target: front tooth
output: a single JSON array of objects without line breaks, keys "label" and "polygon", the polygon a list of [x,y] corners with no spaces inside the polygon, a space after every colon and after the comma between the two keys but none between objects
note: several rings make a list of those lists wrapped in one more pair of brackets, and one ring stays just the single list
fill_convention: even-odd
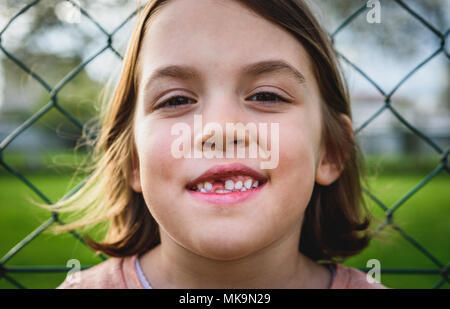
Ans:
[{"label": "front tooth", "polygon": [[250,189],[252,185],[252,179],[247,179],[244,184],[244,185],[246,189]]},{"label": "front tooth", "polygon": [[233,180],[227,180],[225,183],[225,189],[229,190],[233,190],[234,188],[234,184]]},{"label": "front tooth", "polygon": [[234,189],[240,190],[243,186],[243,185],[242,181],[237,181],[234,185]]},{"label": "front tooth", "polygon": [[203,188],[202,188],[201,187],[200,192],[205,193],[209,192],[205,189]]},{"label": "front tooth", "polygon": [[203,188],[204,188],[204,184],[203,183],[199,183],[198,185],[197,183],[197,189],[200,190]]},{"label": "front tooth", "polygon": [[254,188],[258,187],[259,183],[258,181],[255,181],[252,186]]},{"label": "front tooth", "polygon": [[229,193],[232,191],[226,190],[216,190],[215,193],[221,193],[221,194],[225,193]]},{"label": "front tooth", "polygon": [[242,187],[240,191],[242,192],[243,191],[247,191],[247,188],[246,187]]},{"label": "front tooth", "polygon": [[210,182],[206,182],[205,181],[204,186],[207,191],[211,191],[212,189],[212,184]]}]

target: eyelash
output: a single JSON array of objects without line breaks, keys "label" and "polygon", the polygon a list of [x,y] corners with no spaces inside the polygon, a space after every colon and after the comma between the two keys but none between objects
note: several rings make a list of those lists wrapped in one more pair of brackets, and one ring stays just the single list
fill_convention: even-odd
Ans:
[{"label": "eyelash", "polygon": [[[268,95],[273,96],[277,99],[273,100],[257,101],[259,102],[276,101],[276,103],[269,103],[270,104],[290,103],[289,101],[278,95],[274,93],[270,92],[258,92],[251,97],[254,97],[260,95]],[[184,105],[192,104],[193,103],[183,104],[169,104],[170,101],[174,99],[183,98],[193,101],[193,100],[183,96],[173,96],[160,104],[154,109],[157,109],[166,107],[169,108],[177,108],[177,106]],[[258,100],[250,100],[252,101],[256,101]],[[264,105],[268,103],[266,103],[263,103]]]}]

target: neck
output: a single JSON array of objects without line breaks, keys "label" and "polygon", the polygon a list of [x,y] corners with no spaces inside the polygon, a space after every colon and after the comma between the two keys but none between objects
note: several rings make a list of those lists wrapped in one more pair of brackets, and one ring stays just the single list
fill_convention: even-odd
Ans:
[{"label": "neck", "polygon": [[[215,289],[236,288],[246,289],[257,288],[306,288],[316,286],[323,286],[323,268],[299,252],[298,248],[301,224],[294,224],[291,229],[279,239],[262,249],[244,257],[231,260],[220,260],[204,257],[182,247],[175,242],[160,228],[161,244],[143,255],[140,260],[144,272],[153,288],[211,288]],[[319,276],[315,275],[321,272]]]}]

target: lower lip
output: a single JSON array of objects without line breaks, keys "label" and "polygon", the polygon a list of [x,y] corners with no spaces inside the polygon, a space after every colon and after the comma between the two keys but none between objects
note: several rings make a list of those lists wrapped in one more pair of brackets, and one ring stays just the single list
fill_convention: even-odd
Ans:
[{"label": "lower lip", "polygon": [[252,189],[245,191],[241,191],[219,194],[221,193],[205,193],[196,191],[188,190],[189,194],[190,194],[195,198],[201,201],[213,204],[220,205],[231,205],[240,203],[250,199],[256,196],[260,192],[267,182],[254,189]]}]

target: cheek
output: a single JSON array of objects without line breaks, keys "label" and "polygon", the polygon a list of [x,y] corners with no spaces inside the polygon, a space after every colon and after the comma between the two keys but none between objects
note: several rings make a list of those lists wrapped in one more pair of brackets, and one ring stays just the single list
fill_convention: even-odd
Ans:
[{"label": "cheek", "polygon": [[311,129],[301,120],[301,116],[296,118],[284,121],[280,127],[280,143],[279,147],[280,151],[279,165],[277,169],[274,169],[272,175],[276,189],[280,191],[279,197],[285,200],[284,205],[293,205],[293,207],[300,207],[302,209],[306,208],[314,186],[315,172],[314,143]]},{"label": "cheek", "polygon": [[170,152],[172,139],[170,132],[170,128],[163,125],[157,126],[146,125],[148,126],[142,126],[136,134],[136,141],[140,165],[140,176],[142,187],[144,197],[148,205],[155,205],[160,203],[154,203],[171,196],[167,193],[176,189],[175,185],[177,177],[177,171],[181,171],[178,167],[180,161],[173,157]]},{"label": "cheek", "polygon": [[309,129],[296,123],[284,125],[280,130],[280,167],[287,168],[292,168],[291,172],[284,171],[286,175],[301,175],[305,176],[314,172],[315,159],[314,156],[314,144]]}]

